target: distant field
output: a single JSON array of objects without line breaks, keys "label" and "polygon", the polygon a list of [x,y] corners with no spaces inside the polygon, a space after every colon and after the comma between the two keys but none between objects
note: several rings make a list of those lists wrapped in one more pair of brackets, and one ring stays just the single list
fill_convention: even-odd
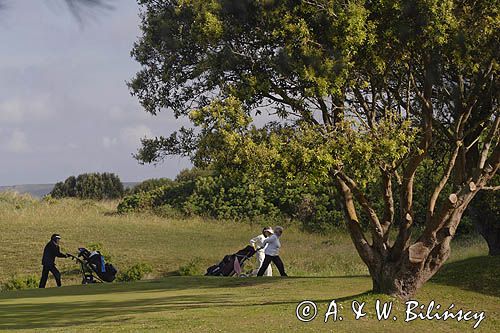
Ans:
[{"label": "distant field", "polygon": [[[64,259],[58,261],[65,287],[0,293],[0,330],[87,332],[99,331],[108,332],[164,331],[185,332],[286,332],[314,332],[323,331],[346,332],[445,332],[472,331],[472,322],[415,321],[404,323],[404,305],[397,300],[394,312],[400,320],[377,322],[373,310],[376,299],[392,300],[385,296],[368,294],[371,281],[347,234],[341,230],[330,235],[309,234],[296,227],[286,227],[283,239],[282,257],[292,278],[216,278],[175,276],[180,266],[193,263],[201,276],[207,267],[217,262],[225,255],[244,247],[251,237],[259,233],[262,225],[197,219],[169,219],[147,214],[118,216],[115,212],[116,202],[99,202],[75,200],[41,201],[22,195],[0,194],[0,227],[2,231],[0,246],[0,284],[13,276],[40,275],[40,259],[43,247],[52,233],[57,232],[63,236],[63,250],[69,252],[93,242],[100,242],[119,270],[140,262],[152,264],[154,270],[149,281],[80,286],[75,263]],[[498,332],[500,313],[500,277],[500,258],[486,257],[487,247],[481,239],[454,241],[452,258],[438,275],[417,294],[419,302],[428,302],[433,299],[447,307],[451,302],[465,309],[486,310],[487,317],[477,332]],[[295,317],[296,304],[305,299],[317,302],[320,316],[311,323],[300,323]],[[324,324],[321,317],[332,299],[338,299],[346,316],[344,321]],[[370,309],[366,318],[355,321],[350,310],[351,300],[366,301]],[[48,287],[55,286],[51,277]],[[253,267],[253,259],[246,268]]]}]

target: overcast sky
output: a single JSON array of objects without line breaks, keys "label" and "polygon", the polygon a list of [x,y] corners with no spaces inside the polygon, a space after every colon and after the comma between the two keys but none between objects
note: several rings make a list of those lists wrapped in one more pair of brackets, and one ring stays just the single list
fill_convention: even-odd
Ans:
[{"label": "overcast sky", "polygon": [[0,14],[0,185],[51,183],[85,172],[115,172],[124,181],[136,181],[156,177],[174,177],[180,169],[189,167],[189,161],[175,157],[158,166],[141,166],[131,156],[140,145],[140,138],[146,136],[167,135],[184,123],[166,112],[154,118],[143,111],[135,98],[130,95],[125,82],[132,78],[139,66],[130,57],[131,46],[140,34],[137,3],[133,0],[115,0],[115,10],[85,16],[83,26],[69,12],[60,0],[10,0]]}]

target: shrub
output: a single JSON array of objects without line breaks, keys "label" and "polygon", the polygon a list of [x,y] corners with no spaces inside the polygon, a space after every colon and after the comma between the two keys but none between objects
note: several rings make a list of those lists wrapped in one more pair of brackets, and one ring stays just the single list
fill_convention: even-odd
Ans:
[{"label": "shrub", "polygon": [[190,169],[185,169],[181,170],[177,176],[176,175],[175,181],[179,183],[191,182],[195,182],[197,179],[210,176],[214,174],[214,171],[210,169],[203,169],[195,167],[194,167]]},{"label": "shrub", "polygon": [[258,220],[263,219],[267,221],[287,219],[299,219],[307,230],[323,232],[328,231],[339,225],[343,219],[339,205],[333,200],[332,187],[322,186],[311,184],[304,180],[288,181],[278,177],[266,184],[239,174],[223,174],[215,175],[213,171],[194,168],[190,170],[184,170],[177,176],[176,180],[147,192],[141,192],[126,196],[118,206],[118,213],[151,211],[161,216],[177,218],[187,215],[195,215],[223,219]]},{"label": "shrub", "polygon": [[161,217],[168,218],[177,219],[181,219],[185,217],[185,214],[178,209],[177,209],[173,207],[169,204],[165,204],[157,207],[153,207],[153,212],[157,215]]},{"label": "shrub", "polygon": [[142,182],[133,187],[132,192],[131,194],[135,194],[143,192],[149,192],[161,187],[166,186],[170,186],[176,183],[172,180],[168,178],[160,178],[158,179],[149,179]]},{"label": "shrub", "polygon": [[126,270],[122,272],[119,273],[117,277],[117,281],[122,282],[129,282],[143,280],[144,276],[152,272],[152,266],[148,264],[144,263],[140,263],[132,266]]},{"label": "shrub", "polygon": [[137,211],[135,212],[141,211],[152,208],[152,192],[140,192],[138,193],[129,195],[125,197],[119,204],[117,208],[118,213],[122,214]]},{"label": "shrub", "polygon": [[37,276],[33,275],[29,276],[25,276],[13,277],[5,283],[3,284],[2,289],[3,290],[11,290],[32,289],[37,288],[39,280]]},{"label": "shrub", "polygon": [[112,173],[86,173],[77,176],[77,177],[72,176],[68,177],[65,181],[56,183],[50,194],[53,198],[74,197],[84,199],[92,199],[96,200],[121,198],[124,193],[124,188],[118,176]]},{"label": "shrub", "polygon": [[186,276],[201,275],[203,271],[201,265],[201,260],[198,256],[190,261],[186,264],[180,266],[178,271],[180,276]]},{"label": "shrub", "polygon": [[119,213],[138,212],[148,210],[152,210],[155,208],[167,205],[172,208],[180,210],[182,206],[187,200],[192,193],[195,185],[191,182],[182,183],[172,182],[171,184],[165,185],[148,192],[141,192],[127,196],[121,201],[117,208]]}]

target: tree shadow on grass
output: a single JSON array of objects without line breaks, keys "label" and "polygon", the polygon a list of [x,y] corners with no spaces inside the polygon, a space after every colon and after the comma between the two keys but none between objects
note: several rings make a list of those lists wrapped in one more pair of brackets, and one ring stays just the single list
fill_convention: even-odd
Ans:
[{"label": "tree shadow on grass", "polygon": [[464,290],[472,291],[487,295],[500,297],[500,256],[480,256],[446,264],[431,280],[433,283],[457,287]]},{"label": "tree shadow on grass", "polygon": [[[253,293],[247,297],[240,297],[239,287],[249,287],[266,284],[274,284],[279,288],[281,282],[301,280],[299,277],[284,279],[278,277],[268,278],[239,278],[195,277],[173,277],[162,280],[125,284],[115,284],[87,286],[76,286],[47,290],[33,290],[0,294],[0,330],[9,329],[54,328],[103,323],[124,322],[131,320],[133,315],[161,312],[167,315],[181,310],[218,308],[239,307],[244,311],[251,311],[252,307],[288,305],[293,309],[301,300],[292,296],[282,300],[270,301],[257,297]],[[336,299],[340,301],[346,301],[367,295],[368,292]],[[77,299],[79,295],[97,296],[93,300]],[[208,288],[221,288],[221,292],[208,292]],[[187,295],[180,295],[175,293],[186,293],[186,289],[193,291]],[[324,277],[311,277],[306,280],[325,279]],[[332,299],[316,300],[328,304]],[[128,291],[130,296],[126,295]]]},{"label": "tree shadow on grass", "polygon": [[128,300],[100,300],[72,302],[53,302],[34,304],[18,304],[0,305],[0,330],[8,329],[51,328],[75,326],[88,324],[107,323],[114,321],[124,322],[128,320],[127,315],[143,314],[162,311],[167,312],[175,312],[183,309],[206,308],[216,306],[226,306],[231,303],[226,294],[221,294],[216,296],[203,294],[198,295],[154,297],[132,298]]},{"label": "tree shadow on grass", "polygon": [[[121,323],[131,320],[130,316],[158,312],[173,314],[182,310],[204,309],[215,308],[223,312],[225,308],[240,307],[244,311],[252,311],[251,307],[290,305],[293,310],[300,300],[261,302],[257,300],[242,299],[230,293],[218,293],[216,294],[172,295],[173,296],[152,297],[148,295],[141,298],[134,297],[129,300],[102,300],[71,302],[46,302],[39,304],[30,303],[6,305],[0,304],[0,330],[37,328],[38,329],[67,327],[103,323],[110,324],[114,322]],[[368,295],[368,292],[336,299],[340,301],[347,301],[361,296]],[[329,303],[332,299],[315,300],[325,304]]]},{"label": "tree shadow on grass", "polygon": [[148,280],[135,282],[131,283],[127,282],[115,283],[98,283],[86,285],[73,285],[60,288],[32,289],[13,291],[8,291],[0,293],[0,303],[3,299],[60,296],[73,296],[94,294],[93,295],[116,293],[151,292],[171,290],[178,291],[190,289],[225,288],[242,287],[276,282],[276,278],[253,278],[249,279],[226,277],[214,277],[192,276],[188,277],[172,276],[167,278],[159,280]]},{"label": "tree shadow on grass", "polygon": [[69,295],[74,296],[80,295],[117,293],[146,292],[153,292],[169,290],[205,289],[212,288],[225,288],[248,287],[262,285],[271,285],[281,281],[294,280],[338,279],[367,278],[370,276],[364,275],[354,275],[350,276],[314,277],[292,277],[282,278],[277,276],[273,277],[253,277],[247,278],[225,277],[187,276],[171,276],[157,280],[148,280],[131,283],[126,282],[118,283],[99,283],[88,285],[73,285],[60,288],[34,289],[10,291],[0,293],[0,303],[3,299],[57,296],[65,296]]}]

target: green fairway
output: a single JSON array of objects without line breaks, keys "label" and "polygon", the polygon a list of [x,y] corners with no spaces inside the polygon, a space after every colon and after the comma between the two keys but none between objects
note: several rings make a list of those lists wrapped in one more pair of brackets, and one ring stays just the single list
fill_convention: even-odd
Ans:
[{"label": "green fairway", "polygon": [[[375,332],[409,332],[419,330],[426,332],[444,332],[471,331],[475,321],[426,321],[416,320],[408,323],[404,322],[404,303],[395,300],[393,313],[399,320],[378,321],[375,317],[375,300],[392,301],[387,296],[366,294],[371,286],[370,278],[362,276],[351,277],[309,278],[231,278],[171,277],[155,281],[102,285],[64,287],[60,289],[37,290],[0,293],[0,330],[62,331],[66,332],[99,331],[123,331],[230,332],[264,331],[269,332],[290,331],[299,332],[310,331],[359,332],[366,329]],[[499,288],[498,276],[488,282],[496,284],[497,290],[490,294],[437,283],[428,283],[418,295],[417,300],[425,305],[432,299],[446,307],[453,303],[459,308],[485,311],[486,317],[476,331],[493,332],[500,326]],[[318,303],[318,317],[309,323],[300,322],[295,316],[296,305],[303,300],[310,300]],[[327,306],[334,298],[344,307],[339,310],[344,321],[323,323]],[[352,300],[365,301],[367,316],[355,321],[350,306]],[[500,261],[495,259],[495,265],[498,270]]]}]

